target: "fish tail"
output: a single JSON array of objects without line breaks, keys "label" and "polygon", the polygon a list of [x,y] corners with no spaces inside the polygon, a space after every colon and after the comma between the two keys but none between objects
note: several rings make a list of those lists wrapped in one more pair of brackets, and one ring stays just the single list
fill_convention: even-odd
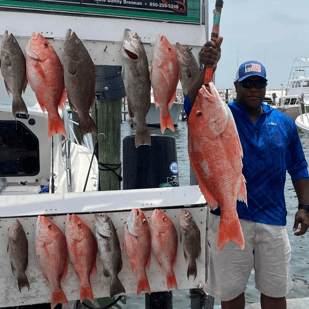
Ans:
[{"label": "fish tail", "polygon": [[94,136],[97,136],[98,134],[98,130],[96,125],[92,118],[89,115],[88,117],[80,118],[79,125],[80,132],[82,141],[84,136],[84,135],[88,133],[90,133]]},{"label": "fish tail", "polygon": [[68,306],[68,301],[65,294],[61,288],[55,291],[52,291],[51,308],[53,309],[58,303],[60,304],[64,304]]},{"label": "fish tail", "polygon": [[93,301],[94,299],[93,293],[91,285],[86,285],[88,286],[81,286],[80,289],[80,301],[83,302],[85,298],[86,299]]},{"label": "fish tail", "polygon": [[194,259],[190,259],[189,262],[187,272],[187,279],[188,277],[188,280],[191,275],[194,276],[194,280],[196,278],[197,274],[197,269],[196,260]]},{"label": "fish tail", "polygon": [[20,96],[13,98],[12,107],[12,111],[15,118],[16,116],[17,115],[15,114],[20,113],[28,115],[28,112],[27,107],[22,97]]},{"label": "fish tail", "polygon": [[136,128],[135,143],[135,147],[137,148],[142,145],[147,145],[151,146],[151,138],[150,133],[146,125],[146,123],[142,128],[138,127]]},{"label": "fish tail", "polygon": [[243,251],[244,247],[244,239],[242,230],[240,222],[237,215],[233,218],[229,218],[229,219],[222,218],[222,214],[221,216],[218,234],[218,241],[217,245],[219,251],[222,250],[225,245],[229,242],[235,242]]},{"label": "fish tail", "polygon": [[178,286],[174,272],[172,270],[172,273],[168,275],[166,275],[167,285],[168,292],[170,290],[172,286],[177,290],[178,290]]},{"label": "fish tail", "polygon": [[23,287],[28,287],[28,292],[30,288],[30,285],[27,277],[25,273],[20,273],[18,276],[18,287],[20,292]]},{"label": "fish tail", "polygon": [[147,276],[143,277],[142,279],[138,279],[137,290],[137,295],[138,295],[143,291],[144,291],[149,294],[151,294],[151,291],[149,283]]},{"label": "fish tail", "polygon": [[110,290],[110,297],[114,297],[112,296],[122,293],[126,293],[125,289],[122,284],[117,275],[112,281],[111,283]]},{"label": "fish tail", "polygon": [[169,113],[167,111],[167,113],[163,115],[162,113],[161,115],[160,124],[162,135],[167,127],[168,128],[174,132],[175,128],[174,130],[174,125],[171,117]]},{"label": "fish tail", "polygon": [[66,131],[62,121],[59,115],[57,113],[57,117],[51,120],[49,117],[48,122],[48,138],[50,139],[52,135],[56,134],[58,133],[64,135],[66,138],[67,136]]}]

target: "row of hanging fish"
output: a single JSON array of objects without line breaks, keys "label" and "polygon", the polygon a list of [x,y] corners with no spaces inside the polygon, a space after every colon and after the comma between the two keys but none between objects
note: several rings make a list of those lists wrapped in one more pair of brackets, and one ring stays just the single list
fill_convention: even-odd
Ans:
[{"label": "row of hanging fish", "polygon": [[63,44],[63,49],[61,61],[49,41],[42,35],[33,33],[26,47],[26,51],[25,56],[13,34],[8,35],[8,31],[5,31],[1,47],[1,72],[3,76],[6,89],[13,96],[12,109],[14,117],[18,113],[28,114],[27,107],[22,97],[22,92],[24,92],[28,82],[35,94],[39,104],[44,113],[46,110],[48,114],[48,138],[57,133],[67,136],[66,131],[62,121],[58,112],[58,108],[64,108],[66,103],[66,97],[68,99],[71,109],[77,111],[80,119],[79,126],[81,138],[87,133],[92,133],[95,137],[97,134],[97,128],[93,120],[89,115],[89,111],[95,99],[95,66],[87,50],[76,34],[69,29]]},{"label": "row of hanging fish", "polygon": [[174,125],[171,117],[169,111],[175,100],[177,86],[180,78],[184,94],[187,94],[189,86],[198,74],[199,70],[197,63],[190,49],[187,45],[182,45],[176,42],[176,48],[173,47],[165,36],[159,34],[153,49],[152,65],[150,71],[146,52],[140,38],[137,33],[133,34],[129,29],[125,29],[122,44],[123,70],[126,93],[127,93],[128,109],[130,117],[136,119],[136,125],[135,146],[146,145],[151,145],[151,138],[146,123],[146,116],[150,108],[151,100],[151,86],[153,89],[155,107],[160,109],[160,124],[162,135],[167,128],[174,131]]},{"label": "row of hanging fish", "polygon": [[[149,267],[151,262],[151,248],[166,277],[167,290],[173,288],[178,289],[177,281],[173,269],[177,261],[178,239],[177,231],[173,223],[161,210],[155,209],[152,214],[149,223],[141,209],[132,209],[125,223],[125,230],[124,241],[121,247],[117,233],[112,221],[106,214],[100,215],[95,214],[95,236],[85,222],[76,215],[67,215],[65,230],[65,234],[50,220],[43,216],[38,216],[35,233],[35,255],[45,278],[51,289],[51,307],[53,308],[59,303],[68,304],[68,300],[61,286],[67,275],[69,260],[72,263],[74,270],[80,281],[80,301],[87,299],[93,301],[94,298],[90,281],[90,277],[97,274],[96,257],[98,252],[103,265],[103,276],[110,278],[110,297],[126,292],[124,287],[118,277],[123,265],[121,251],[122,247],[129,258],[132,274],[136,268],[137,278],[137,295],[144,291],[150,294],[151,290],[146,271]],[[31,288],[25,272],[28,265],[28,240],[20,222],[16,220],[8,229],[8,249],[13,274],[17,277],[19,291],[24,287]],[[182,210],[179,218],[180,238],[183,248],[185,258],[188,263],[187,277],[193,276],[196,278],[197,272],[196,259],[201,255],[200,232],[192,216],[188,210]]]}]

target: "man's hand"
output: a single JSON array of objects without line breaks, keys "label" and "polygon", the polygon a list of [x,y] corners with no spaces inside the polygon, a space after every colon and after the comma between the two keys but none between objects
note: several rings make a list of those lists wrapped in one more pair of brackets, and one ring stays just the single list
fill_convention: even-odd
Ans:
[{"label": "man's hand", "polygon": [[215,72],[217,65],[217,64],[221,57],[221,47],[220,49],[223,39],[223,37],[219,37],[215,43],[211,41],[208,41],[202,48],[200,52],[200,61],[206,68],[211,67],[212,67]]},{"label": "man's hand", "polygon": [[293,228],[293,231],[295,231],[298,229],[299,223],[301,226],[300,231],[294,233],[294,235],[299,236],[305,234],[309,226],[309,213],[307,210],[303,209],[299,209],[296,214],[295,216],[295,220]]}]

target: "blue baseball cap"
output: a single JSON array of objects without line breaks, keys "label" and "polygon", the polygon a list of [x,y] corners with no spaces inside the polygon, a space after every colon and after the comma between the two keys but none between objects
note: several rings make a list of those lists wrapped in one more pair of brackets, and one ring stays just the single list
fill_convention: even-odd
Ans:
[{"label": "blue baseball cap", "polygon": [[262,77],[263,78],[267,81],[266,76],[266,70],[264,66],[259,62],[255,61],[247,61],[240,65],[238,70],[237,71],[235,81],[241,82],[242,81],[249,77],[254,76]]}]

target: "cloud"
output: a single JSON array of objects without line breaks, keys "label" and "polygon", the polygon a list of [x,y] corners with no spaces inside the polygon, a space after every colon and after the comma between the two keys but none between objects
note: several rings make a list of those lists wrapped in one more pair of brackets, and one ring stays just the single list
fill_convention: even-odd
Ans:
[{"label": "cloud", "polygon": [[308,19],[301,18],[292,16],[287,14],[277,13],[274,13],[270,14],[270,19],[275,22],[279,23],[286,26],[297,26],[308,25],[309,23]]}]

